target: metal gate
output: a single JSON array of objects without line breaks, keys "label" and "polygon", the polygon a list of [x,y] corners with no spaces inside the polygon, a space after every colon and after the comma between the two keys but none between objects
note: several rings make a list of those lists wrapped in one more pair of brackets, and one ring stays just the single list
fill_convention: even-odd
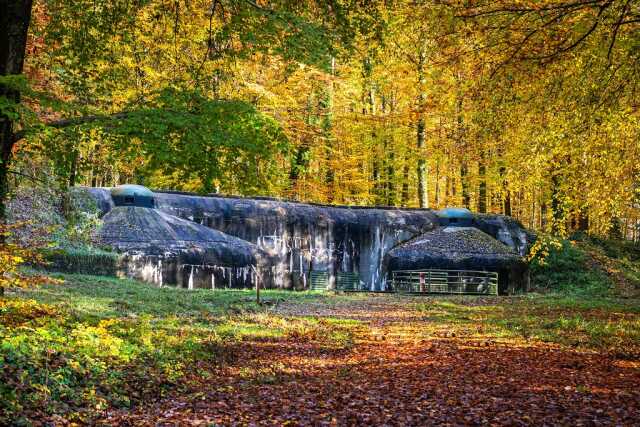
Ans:
[{"label": "metal gate", "polygon": [[463,270],[451,270],[427,269],[425,270],[401,270],[392,272],[392,287],[393,291],[403,293],[416,293],[459,294],[498,295],[498,272]]},{"label": "metal gate", "polygon": [[352,272],[338,272],[336,276],[336,290],[345,291],[359,291],[364,290],[361,285],[358,273]]},{"label": "metal gate", "polygon": [[329,276],[328,272],[322,271],[310,271],[310,290],[327,290],[329,285]]}]

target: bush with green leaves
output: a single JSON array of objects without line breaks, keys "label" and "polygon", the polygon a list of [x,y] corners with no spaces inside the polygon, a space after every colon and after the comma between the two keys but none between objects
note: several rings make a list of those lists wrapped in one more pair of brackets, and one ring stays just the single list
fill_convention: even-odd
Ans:
[{"label": "bush with green leaves", "polygon": [[160,397],[182,377],[192,361],[204,362],[218,358],[222,337],[207,329],[192,330],[189,334],[180,333],[183,327],[176,318],[153,319],[149,316],[115,319],[80,318],[60,306],[56,307],[29,300],[0,300],[0,424],[11,424],[23,417],[25,421],[56,413],[71,413],[77,407],[77,421],[86,422],[93,412],[110,407],[128,406],[138,401]]},{"label": "bush with green leaves", "polygon": [[596,295],[607,295],[611,284],[606,274],[597,268],[588,264],[588,256],[571,241],[543,235],[539,237],[530,254],[530,263],[532,283],[533,288],[538,290],[555,291],[573,294]]},{"label": "bush with green leaves", "polygon": [[95,200],[87,190],[76,188],[70,188],[64,196],[64,213],[66,220],[66,226],[64,229],[64,235],[60,237],[59,243],[63,246],[80,247],[93,244],[96,232],[101,226],[100,211]]},{"label": "bush with green leaves", "polygon": [[111,276],[117,276],[121,263],[121,255],[116,253],[90,247],[81,247],[79,248],[57,248],[42,250],[44,257],[47,262],[46,269],[54,271],[87,274]]}]

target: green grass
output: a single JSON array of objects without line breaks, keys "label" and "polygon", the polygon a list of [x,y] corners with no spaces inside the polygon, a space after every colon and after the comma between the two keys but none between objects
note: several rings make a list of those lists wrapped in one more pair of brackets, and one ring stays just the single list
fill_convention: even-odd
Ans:
[{"label": "green grass", "polygon": [[[266,342],[273,344],[308,343],[316,348],[348,350],[375,330],[384,329],[408,339],[431,339],[445,334],[464,343],[470,340],[489,340],[531,344],[550,343],[565,347],[599,351],[634,360],[640,359],[640,303],[638,299],[616,299],[604,273],[590,270],[584,254],[572,246],[568,252],[552,255],[545,267],[535,271],[537,283],[546,283],[545,292],[516,297],[479,297],[475,296],[419,297],[357,293],[337,295],[331,293],[264,290],[260,295],[267,304],[256,305],[254,290],[186,290],[167,287],[160,288],[128,279],[72,274],[54,274],[64,283],[10,293],[0,303],[0,424],[21,420],[25,423],[54,414],[62,414],[71,421],[88,424],[100,410],[147,403],[187,388],[189,375],[195,372],[201,378],[215,378],[216,368],[233,362],[239,356],[233,349],[244,343],[260,346]],[[388,307],[390,320],[396,311],[411,311],[419,319],[413,328],[410,320],[393,321],[389,326],[366,325],[360,319],[372,306],[371,319],[383,318]],[[249,367],[242,367],[249,382],[269,384],[281,381],[279,370],[259,372]]]},{"label": "green grass", "polygon": [[[165,316],[174,315],[184,317],[194,316],[204,312],[217,315],[260,310],[266,309],[256,304],[255,290],[197,290],[189,291],[172,287],[159,288],[130,279],[122,279],[84,275],[52,274],[52,277],[62,279],[65,285],[52,285],[42,287],[36,291],[26,292],[21,296],[32,298],[42,303],[66,305],[82,315],[101,318],[136,315]],[[293,299],[301,301],[332,298],[329,294],[311,291],[297,292],[270,290],[261,290],[261,299],[270,304],[277,303]]]},{"label": "green grass", "polygon": [[56,271],[74,273],[110,276],[116,277],[121,261],[121,256],[116,253],[90,247],[68,247],[66,248],[59,248],[42,250],[42,254],[47,263],[47,268],[52,271]]},{"label": "green grass", "polygon": [[607,273],[617,293],[627,296],[636,297],[640,297],[640,245],[636,243],[627,241],[601,239],[596,237],[590,237],[579,235],[575,237],[578,248],[592,257],[601,270]]},{"label": "green grass", "polygon": [[614,285],[604,272],[599,269],[593,268],[588,263],[588,255],[581,249],[567,240],[562,240],[559,247],[549,246],[547,255],[543,259],[535,257],[530,266],[532,287],[537,290],[557,292],[567,295],[572,295],[586,298],[607,296]]},{"label": "green grass", "polygon": [[640,301],[605,298],[587,298],[570,295],[534,295],[516,298],[501,298],[487,299],[480,304],[477,299],[468,297],[450,298],[445,300],[418,304],[417,308],[432,320],[436,329],[444,327],[452,331],[458,331],[460,335],[475,334],[494,339],[521,339],[532,343],[539,342],[555,343],[567,347],[576,347],[607,352],[619,357],[634,359],[640,358]]},{"label": "green grass", "polygon": [[253,291],[246,290],[200,290],[190,291],[172,288],[159,288],[131,280],[95,276],[55,274],[64,283],[11,294],[0,302],[0,424],[21,419],[24,423],[56,413],[65,415],[80,422],[90,422],[92,414],[109,407],[123,407],[160,398],[170,391],[185,386],[185,379],[193,366],[205,373],[237,356],[230,350],[234,343],[250,340],[307,340],[320,347],[343,348],[353,344],[351,330],[353,322],[324,322],[311,318],[286,318],[270,312],[274,306],[293,299],[302,303],[309,301],[326,301],[337,297],[316,292],[262,291],[261,298],[269,304],[257,305]]}]

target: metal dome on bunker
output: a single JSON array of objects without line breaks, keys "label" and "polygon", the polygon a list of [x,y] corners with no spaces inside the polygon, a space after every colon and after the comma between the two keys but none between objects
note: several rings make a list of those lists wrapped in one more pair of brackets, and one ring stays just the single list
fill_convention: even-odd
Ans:
[{"label": "metal dome on bunker", "polygon": [[155,208],[155,196],[153,192],[144,186],[131,184],[125,184],[112,188],[110,192],[115,206],[132,206],[150,208]]},{"label": "metal dome on bunker", "polygon": [[448,208],[442,209],[437,212],[438,221],[440,226],[452,226],[467,227],[472,226],[473,221],[474,217],[472,213],[469,209],[463,208],[450,207]]}]

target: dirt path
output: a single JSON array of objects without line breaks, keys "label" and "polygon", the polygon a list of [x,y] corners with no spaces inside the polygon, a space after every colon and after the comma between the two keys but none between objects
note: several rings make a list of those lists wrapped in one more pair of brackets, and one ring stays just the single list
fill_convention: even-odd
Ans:
[{"label": "dirt path", "polygon": [[[594,353],[573,351],[555,346],[463,337],[444,329],[434,333],[431,320],[405,301],[377,298],[372,300],[352,301],[331,305],[285,305],[277,307],[278,314],[288,316],[309,315],[325,318],[359,319],[362,323],[352,329],[356,341],[346,347],[333,347],[320,340],[291,337],[285,340],[248,341],[239,344],[232,352],[238,357],[228,366],[214,368],[203,366],[194,367],[189,389],[171,399],[131,411],[107,414],[103,423],[125,425],[485,425],[640,425],[640,371],[635,364]],[[207,380],[202,377],[202,370],[213,373]],[[421,337],[423,328],[432,331],[429,336]],[[327,335],[333,326],[327,324]]]}]

